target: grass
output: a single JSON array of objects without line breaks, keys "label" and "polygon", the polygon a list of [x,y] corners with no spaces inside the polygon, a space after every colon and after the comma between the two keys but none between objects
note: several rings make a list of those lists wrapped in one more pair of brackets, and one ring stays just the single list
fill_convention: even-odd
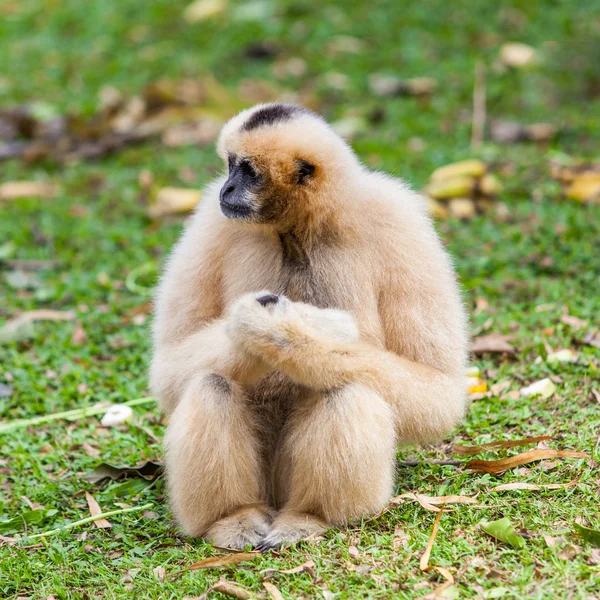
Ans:
[{"label": "grass", "polygon": [[[258,61],[244,57],[244,48],[258,40],[275,43],[284,57],[302,57],[307,73],[277,82],[281,88],[310,90],[330,120],[384,110],[385,118],[359,135],[353,145],[366,163],[399,175],[421,188],[434,167],[475,155],[503,164],[507,218],[490,215],[467,222],[445,221],[438,228],[454,256],[471,310],[485,297],[489,308],[473,311],[473,329],[492,319],[491,331],[512,334],[518,352],[513,361],[489,357],[475,360],[490,383],[511,382],[502,395],[475,401],[463,426],[442,445],[401,450],[398,457],[428,460],[448,456],[448,442],[476,443],[544,434],[556,436],[550,447],[586,451],[598,459],[599,408],[590,391],[599,388],[598,349],[581,346],[578,364],[535,362],[547,348],[571,347],[583,334],[560,321],[563,311],[597,325],[600,269],[599,208],[566,202],[548,176],[548,159],[559,152],[592,159],[597,148],[600,109],[597,2],[505,2],[491,10],[487,2],[363,3],[252,2],[244,5],[267,16],[263,22],[245,19],[241,3],[210,21],[189,25],[180,18],[185,2],[164,0],[142,3],[133,0],[47,3],[7,0],[0,4],[0,106],[34,101],[45,110],[93,113],[100,87],[109,84],[132,94],[159,77],[202,77],[214,72],[227,89],[236,90],[243,79],[272,80],[273,59]],[[265,569],[276,569],[271,579],[286,598],[319,598],[328,590],[337,598],[418,598],[442,583],[439,574],[421,572],[418,565],[436,516],[410,501],[358,526],[329,531],[323,539],[227,569],[177,573],[196,560],[220,552],[202,541],[183,538],[172,523],[161,479],[153,485],[115,482],[91,485],[83,477],[100,462],[131,465],[161,456],[162,425],[156,408],[142,406],[129,425],[102,429],[96,416],[41,424],[0,434],[0,519],[10,519],[30,510],[28,503],[43,507],[40,522],[23,522],[3,534],[35,534],[89,517],[84,491],[91,491],[105,512],[152,504],[148,510],[113,515],[111,529],[96,529],[90,524],[49,537],[0,546],[0,596],[4,598],[180,598],[200,595],[224,574],[228,580],[264,597]],[[40,272],[35,290],[15,290],[1,280],[0,320],[32,308],[74,309],[87,337],[82,345],[72,345],[74,322],[40,322],[31,340],[0,345],[0,381],[13,388],[12,396],[0,398],[0,417],[5,421],[91,406],[100,401],[122,402],[145,396],[149,338],[143,307],[149,298],[125,286],[126,275],[142,264],[160,261],[177,238],[181,223],[150,223],[140,198],[139,173],[150,169],[158,185],[202,186],[219,168],[213,148],[167,148],[148,143],[94,163],[28,165],[14,161],[1,164],[1,180],[50,180],[60,184],[60,194],[51,200],[0,201],[0,244],[13,240],[17,258],[56,260],[57,267]],[[574,522],[600,527],[596,463],[570,459],[490,476],[442,465],[399,466],[397,492],[478,495],[478,505],[460,505],[444,513],[429,563],[450,569],[457,581],[453,593],[465,598],[598,598],[600,571],[590,546],[574,533]],[[551,145],[487,143],[475,154],[469,148],[472,85],[475,62],[484,59],[488,68],[488,111],[493,118],[556,123],[563,132]],[[441,86],[430,101],[408,98],[380,99],[367,92],[370,72],[437,77]],[[516,39],[542,50],[545,60],[530,70],[500,71],[494,67],[500,44]],[[480,530],[479,523],[506,516],[527,539],[520,550],[494,540]],[[509,392],[548,375],[557,377],[557,392],[549,399],[511,399]],[[489,492],[497,482],[564,483],[579,477],[579,483],[565,490]],[[337,54],[326,48],[336,34],[362,39],[360,52]],[[279,573],[313,559],[315,575]],[[332,87],[332,72],[345,75],[345,90]],[[167,575],[161,582],[153,573],[163,566]],[[489,452],[487,458],[506,456],[507,452]],[[544,536],[559,538],[550,546]]]}]

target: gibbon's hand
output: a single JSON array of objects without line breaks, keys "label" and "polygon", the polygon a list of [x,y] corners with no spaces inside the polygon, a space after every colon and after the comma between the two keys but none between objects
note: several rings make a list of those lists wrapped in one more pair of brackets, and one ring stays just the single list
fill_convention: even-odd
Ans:
[{"label": "gibbon's hand", "polygon": [[284,296],[264,291],[243,296],[234,303],[229,312],[227,332],[230,337],[251,353],[263,354],[261,348],[264,344],[277,346],[283,350],[301,334],[305,340],[312,338],[319,341],[352,342],[358,339],[359,335],[357,326],[352,316],[344,311],[332,309],[322,309],[308,304],[293,302]]}]

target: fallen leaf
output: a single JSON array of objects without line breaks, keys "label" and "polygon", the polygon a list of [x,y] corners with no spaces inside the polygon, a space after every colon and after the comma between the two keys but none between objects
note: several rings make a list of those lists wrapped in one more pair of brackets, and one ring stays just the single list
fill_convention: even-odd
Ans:
[{"label": "fallen leaf", "polygon": [[579,478],[570,482],[562,484],[533,484],[521,482],[518,482],[503,484],[490,488],[490,491],[495,492],[514,490],[528,490],[535,491],[543,489],[549,489],[551,490],[568,488],[575,485],[579,482]]},{"label": "fallen leaf", "polygon": [[71,311],[60,311],[45,309],[39,309],[22,313],[6,322],[0,329],[0,343],[4,343],[14,341],[18,341],[32,337],[34,334],[34,329],[33,322],[41,320],[49,320],[53,321],[70,320],[74,319],[76,315]]},{"label": "fallen leaf", "polygon": [[550,363],[557,362],[571,362],[569,363],[577,362],[578,357],[577,353],[572,350],[568,348],[565,348],[551,353],[546,356],[546,361]]},{"label": "fallen leaf", "polygon": [[155,578],[159,581],[164,581],[165,577],[165,568],[162,566],[158,566],[153,569],[153,574]]},{"label": "fallen leaf", "polygon": [[314,575],[314,571],[315,565],[314,561],[310,560],[300,565],[293,568],[281,571],[281,573],[286,574],[294,574],[306,571],[312,576]]},{"label": "fallen leaf", "polygon": [[32,290],[41,287],[42,282],[37,274],[21,270],[15,270],[5,274],[5,280],[12,289],[19,290]]},{"label": "fallen leaf", "polygon": [[73,332],[71,339],[71,345],[79,345],[83,344],[86,340],[86,334],[85,330],[81,324],[77,323]]},{"label": "fallen leaf", "polygon": [[544,379],[537,381],[532,384],[521,389],[519,394],[523,397],[540,397],[544,399],[551,397],[556,390],[556,385],[548,378],[544,378]]},{"label": "fallen leaf", "polygon": [[578,329],[587,327],[588,322],[584,320],[574,316],[567,314],[563,314],[559,320],[564,323],[575,329]]},{"label": "fallen leaf", "polygon": [[462,176],[479,177],[483,176],[487,170],[487,164],[478,159],[471,159],[443,166],[433,171],[430,177],[430,181],[440,181]]},{"label": "fallen leaf", "polygon": [[496,460],[490,460],[472,459],[465,464],[465,468],[471,469],[476,472],[489,473],[501,473],[516,466],[518,466],[541,460],[553,458],[591,458],[590,455],[581,452],[565,450],[532,450],[508,458]]},{"label": "fallen leaf", "polygon": [[595,331],[588,331],[585,335],[583,339],[583,343],[600,349],[600,329]]},{"label": "fallen leaf", "polygon": [[352,545],[348,548],[348,552],[351,557],[355,559],[358,558],[360,554],[356,546]]},{"label": "fallen leaf", "polygon": [[487,443],[473,446],[453,445],[452,450],[454,453],[465,456],[471,456],[491,449],[502,448],[511,448],[534,443],[537,443],[544,440],[551,440],[553,436],[543,435],[534,437],[515,440],[506,440]]},{"label": "fallen leaf", "polygon": [[184,19],[189,23],[195,23],[215,16],[225,11],[228,6],[227,0],[195,0],[186,7],[183,13]]},{"label": "fallen leaf", "polygon": [[575,523],[574,526],[577,531],[582,538],[593,545],[600,548],[600,530],[589,528]]},{"label": "fallen leaf", "polygon": [[539,59],[537,51],[532,47],[522,43],[516,42],[510,42],[502,45],[500,49],[500,59],[504,65],[515,68],[521,68],[528,67],[536,63]]},{"label": "fallen leaf", "polygon": [[285,600],[282,594],[277,587],[273,584],[267,581],[263,581],[263,585],[268,594],[268,595],[271,600]]},{"label": "fallen leaf", "polygon": [[[85,495],[89,509],[90,515],[94,517],[102,513],[102,510],[97,502],[94,498],[89,492],[85,491]],[[93,521],[95,527],[101,529],[105,529],[112,528],[112,524],[108,520],[101,518]]]},{"label": "fallen leaf", "polygon": [[12,396],[13,392],[13,388],[6,384],[2,383],[0,383],[0,398],[9,398]]},{"label": "fallen leaf", "polygon": [[230,597],[235,598],[239,600],[251,600],[252,596],[249,592],[231,583],[221,580],[212,586],[212,590],[219,592]]},{"label": "fallen leaf", "polygon": [[489,535],[499,540],[509,544],[516,548],[523,548],[525,545],[525,539],[521,536],[515,533],[514,527],[507,517],[491,522],[482,522],[480,525],[481,529]]},{"label": "fallen leaf", "polygon": [[151,481],[157,478],[162,473],[162,464],[152,461],[148,461],[134,466],[115,466],[105,463],[100,464],[90,473],[83,476],[88,482],[96,484],[108,479],[113,480],[118,480],[124,478],[140,478]]},{"label": "fallen leaf", "polygon": [[594,565],[600,565],[600,549],[594,548],[593,548],[588,559],[588,563]]},{"label": "fallen leaf", "polygon": [[133,415],[133,409],[129,406],[122,404],[115,404],[108,408],[101,420],[101,425],[105,427],[109,427],[121,424],[131,419]]},{"label": "fallen leaf", "polygon": [[441,496],[430,496],[413,493],[406,493],[395,497],[389,502],[393,504],[400,504],[404,499],[408,499],[416,501],[425,509],[434,512],[438,512],[441,510],[434,505],[443,505],[459,503],[464,503],[471,504],[476,503],[475,497],[455,495]]},{"label": "fallen leaf", "polygon": [[500,353],[515,354],[515,349],[509,342],[509,336],[507,336],[495,333],[485,335],[476,337],[472,343],[471,350],[475,355],[479,355],[487,353]]},{"label": "fallen leaf", "polygon": [[442,508],[436,517],[428,543],[424,552],[420,559],[419,566],[422,571],[426,572],[432,569],[437,571],[446,579],[445,583],[435,589],[432,597],[443,597],[443,592],[448,588],[454,584],[454,577],[448,570],[443,567],[429,565],[429,561],[434,542],[436,538],[444,508],[443,506]]},{"label": "fallen leaf", "polygon": [[260,554],[254,553],[245,553],[234,553],[222,556],[210,557],[200,560],[187,567],[186,570],[194,570],[225,567],[253,560]]},{"label": "fallen leaf", "polygon": [[490,133],[493,140],[502,143],[513,143],[523,141],[530,141],[539,142],[548,141],[555,137],[558,132],[558,128],[554,125],[550,123],[536,123],[529,125],[524,125],[516,122],[508,121],[493,121],[490,128]]},{"label": "fallen leaf", "polygon": [[29,181],[13,181],[0,184],[0,200],[9,200],[21,198],[40,197],[48,198],[53,196],[55,192],[55,186],[48,183]]},{"label": "fallen leaf", "polygon": [[159,190],[155,202],[149,206],[148,213],[152,219],[159,219],[166,216],[189,213],[199,203],[201,196],[201,192],[197,190],[182,188],[166,187]]}]

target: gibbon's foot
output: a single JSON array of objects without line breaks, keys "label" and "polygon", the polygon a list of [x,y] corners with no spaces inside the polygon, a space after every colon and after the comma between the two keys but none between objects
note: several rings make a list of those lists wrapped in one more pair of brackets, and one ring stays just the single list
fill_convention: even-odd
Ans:
[{"label": "gibbon's foot", "polygon": [[348,312],[335,309],[323,309],[307,304],[291,301],[283,295],[276,295],[266,291],[244,295],[231,306],[227,329],[228,335],[251,352],[257,351],[255,342],[273,344],[283,347],[299,333],[309,336],[321,336],[327,339],[342,342],[352,342],[358,339],[359,333],[355,320]]},{"label": "gibbon's foot", "polygon": [[249,546],[257,547],[270,531],[274,516],[274,511],[265,505],[251,505],[239,509],[230,515],[219,520],[212,525],[204,537],[218,547],[242,550]]},{"label": "gibbon's foot", "polygon": [[306,513],[288,512],[282,511],[275,519],[272,524],[270,532],[266,536],[255,548],[263,553],[272,549],[276,550],[283,546],[289,545],[311,536],[316,535],[325,531],[327,527],[326,523],[320,519],[312,515]]}]

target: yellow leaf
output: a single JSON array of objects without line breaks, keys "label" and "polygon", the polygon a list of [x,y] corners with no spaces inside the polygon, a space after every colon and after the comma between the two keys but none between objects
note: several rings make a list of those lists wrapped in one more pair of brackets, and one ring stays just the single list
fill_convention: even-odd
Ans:
[{"label": "yellow leaf", "polygon": [[234,553],[223,556],[209,557],[198,561],[189,566],[186,570],[194,570],[210,568],[216,568],[229,566],[255,559],[258,555],[257,553]]},{"label": "yellow leaf", "polygon": [[483,161],[476,159],[467,160],[450,164],[437,169],[431,174],[430,179],[432,181],[439,181],[463,176],[480,177],[484,175],[487,169],[487,165]]},{"label": "yellow leaf", "polygon": [[228,6],[227,0],[195,0],[186,7],[183,14],[184,19],[189,23],[195,23],[212,17],[224,11]]},{"label": "yellow leaf", "polygon": [[181,188],[166,187],[159,190],[155,203],[150,206],[148,211],[150,218],[157,219],[166,216],[191,212],[201,198],[201,193],[197,190]]}]

